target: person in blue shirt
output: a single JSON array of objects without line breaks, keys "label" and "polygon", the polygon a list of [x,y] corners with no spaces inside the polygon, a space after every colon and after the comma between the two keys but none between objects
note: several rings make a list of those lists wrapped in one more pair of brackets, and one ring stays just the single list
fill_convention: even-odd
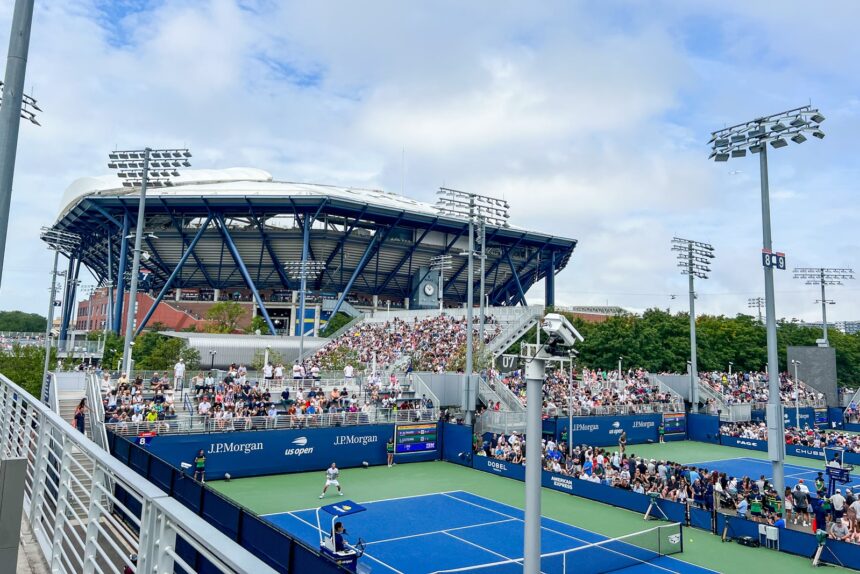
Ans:
[{"label": "person in blue shirt", "polygon": [[739,501],[737,505],[737,513],[738,517],[745,519],[747,518],[747,514],[749,506],[746,497],[740,496]]},{"label": "person in blue shirt", "polygon": [[334,531],[334,535],[333,535],[335,551],[338,552],[345,550],[345,543],[343,534],[347,534],[342,522],[335,522]]},{"label": "person in blue shirt", "polygon": [[782,518],[782,513],[777,513],[776,518],[776,519],[773,524],[773,526],[783,529],[786,528],[786,523],[783,517]]}]

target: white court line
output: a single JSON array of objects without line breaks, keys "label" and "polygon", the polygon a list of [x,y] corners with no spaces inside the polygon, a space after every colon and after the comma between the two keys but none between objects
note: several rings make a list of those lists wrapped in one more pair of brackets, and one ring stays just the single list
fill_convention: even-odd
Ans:
[{"label": "white court line", "polygon": [[470,525],[446,529],[421,533],[379,540],[365,543],[368,545],[384,543],[408,539],[437,534],[443,534],[458,530],[480,527],[502,523],[516,521],[516,519],[511,518],[507,519]]},{"label": "white court line", "polygon": [[[509,557],[497,552],[490,550],[465,539],[454,535],[446,531],[443,533],[457,540],[472,546],[489,553],[493,554],[502,558],[506,560],[510,560],[515,562],[521,560],[525,560],[522,558],[513,558]],[[545,574],[542,570],[540,574]]]},{"label": "white court line", "polygon": [[[384,562],[376,558],[366,552],[363,553],[363,557],[367,557],[376,562],[389,569],[397,574],[405,574]],[[299,517],[294,515],[290,512],[285,513],[292,516],[297,520],[306,524],[321,533],[325,534],[325,531],[318,527]]]},{"label": "white court line", "polygon": [[[669,572],[676,573],[676,571],[658,565],[651,562],[644,561],[604,546],[602,548],[619,555],[634,559],[644,563],[647,563],[656,568]],[[582,543],[586,545],[595,544],[590,542],[545,526],[541,525],[542,529]],[[503,516],[510,516],[505,514],[483,506],[479,504],[464,500],[451,496],[451,497],[466,503],[491,512],[494,512]],[[718,572],[695,565],[696,567],[718,574]],[[511,516],[509,517],[524,523],[524,520]],[[515,508],[495,501],[496,503],[509,508]],[[686,564],[690,564],[685,561],[674,558],[673,559]],[[447,497],[451,494],[445,494]],[[574,548],[569,550],[576,550]]]},{"label": "white court line", "polygon": [[[373,500],[364,502],[360,501],[355,501],[364,506],[371,504],[383,502],[413,498],[419,498],[438,495],[436,494],[446,494],[444,493],[426,493],[428,494],[409,495],[384,499]],[[263,514],[259,514],[260,517],[271,516],[282,514],[289,514],[295,512],[300,512],[315,511],[320,507],[311,507],[309,508],[301,509],[271,513]],[[462,492],[460,491],[448,491],[451,492]]]}]

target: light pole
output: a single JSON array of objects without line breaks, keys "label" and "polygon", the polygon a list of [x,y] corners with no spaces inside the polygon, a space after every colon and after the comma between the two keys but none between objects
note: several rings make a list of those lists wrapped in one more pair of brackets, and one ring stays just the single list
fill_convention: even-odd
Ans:
[{"label": "light pole", "polygon": [[[134,326],[137,308],[137,294],[145,221],[146,187],[166,187],[172,185],[170,178],[178,176],[177,167],[191,167],[188,158],[192,157],[188,149],[164,149],[154,150],[148,147],[140,150],[110,152],[108,167],[115,170],[124,187],[140,187],[139,200],[130,283],[123,355],[123,364],[127,375],[131,380],[131,348],[134,332]],[[118,298],[122,297],[123,293],[117,293]],[[125,237],[122,241],[127,241],[130,237]]]},{"label": "light pole", "polygon": [[215,356],[217,355],[217,351],[213,349],[209,349],[210,361],[210,372],[214,371],[214,364]]},{"label": "light pole", "polygon": [[32,20],[34,0],[17,0],[14,6],[5,74],[5,80],[2,84],[2,102],[0,102],[0,279],[2,274],[8,226],[19,130],[21,117],[36,125],[40,125],[35,118],[35,111],[41,111],[33,98],[23,94]]},{"label": "light pole", "polygon": [[443,310],[444,304],[444,297],[443,293],[444,289],[444,272],[452,269],[452,256],[449,254],[443,254],[431,258],[430,261],[431,269],[438,272],[438,289],[439,311]]},{"label": "light pole", "polygon": [[[464,408],[466,413],[465,420],[466,424],[471,424],[474,407],[474,402],[471,398],[471,377],[473,373],[473,328],[474,278],[474,228],[476,221],[481,220],[482,226],[488,223],[500,227],[508,227],[509,207],[507,201],[483,195],[446,188],[440,188],[436,206],[441,215],[468,219],[467,281],[466,314],[466,361],[463,386],[465,395]],[[483,313],[479,319],[482,326],[484,322]],[[485,239],[481,249],[485,249]],[[481,314],[483,311],[483,304],[481,304]]]},{"label": "light pole", "polygon": [[798,370],[798,366],[802,362],[795,360],[793,358],[791,362],[794,368],[794,382],[795,402],[796,418],[795,423],[798,430],[800,429],[799,406],[799,387]]},{"label": "light pole", "polygon": [[54,310],[58,305],[57,294],[57,277],[65,275],[65,271],[57,271],[60,251],[71,253],[80,243],[81,239],[79,235],[50,228],[42,227],[40,236],[54,252],[53,268],[51,272],[51,279],[50,295],[45,336],[45,358],[43,371],[42,386],[44,397],[44,387],[47,383],[47,376],[50,366],[50,352],[52,345],[52,334]]},{"label": "light pole", "polygon": [[759,324],[763,324],[762,313],[762,309],[765,305],[765,299],[761,297],[757,297],[748,299],[748,308],[753,309],[753,308],[757,309],[757,314]]},{"label": "light pole", "polygon": [[726,162],[730,158],[744,158],[748,152],[759,155],[763,241],[762,260],[764,271],[769,389],[768,420],[768,449],[773,468],[772,474],[776,491],[784,492],[784,423],[779,391],[779,372],[774,291],[773,268],[786,269],[785,254],[774,253],[772,244],[767,155],[767,144],[776,149],[788,146],[787,138],[798,144],[805,142],[807,133],[818,139],[826,137],[819,127],[825,119],[816,108],[807,105],[780,113],[758,118],[712,132],[710,142],[712,146],[711,158],[718,162]]},{"label": "light pole", "polygon": [[284,266],[287,273],[291,278],[300,280],[300,304],[299,315],[297,323],[300,331],[300,346],[298,360],[302,362],[304,353],[305,317],[305,305],[307,286],[307,280],[316,278],[326,269],[325,262],[312,260],[303,259],[299,260],[286,262]]},{"label": "light pole", "polygon": [[622,364],[623,356],[619,356],[618,359],[618,377],[619,381],[621,380],[622,376]]},{"label": "light pole", "polygon": [[732,372],[733,362],[729,361],[728,364],[728,375],[729,379],[731,378],[732,374]]},{"label": "light pole", "polygon": [[835,301],[826,299],[825,289],[826,285],[843,285],[842,280],[853,280],[853,269],[847,268],[794,268],[794,279],[804,279],[807,285],[820,285],[821,295],[821,299],[816,301],[816,303],[821,303],[822,313],[823,341],[823,346],[829,346],[827,317],[826,308],[826,304],[835,304]]},{"label": "light pole", "polygon": [[714,248],[709,244],[676,237],[672,239],[672,250],[677,252],[678,265],[681,269],[681,273],[688,276],[689,285],[690,333],[691,350],[690,355],[690,387],[691,412],[698,412],[698,385],[695,304],[696,299],[694,282],[694,278],[707,279],[711,270],[709,266],[711,261],[714,257]]}]

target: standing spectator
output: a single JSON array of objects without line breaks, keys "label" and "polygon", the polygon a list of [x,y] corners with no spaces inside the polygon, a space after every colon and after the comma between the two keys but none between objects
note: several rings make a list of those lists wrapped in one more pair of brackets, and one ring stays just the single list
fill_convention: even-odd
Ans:
[{"label": "standing spectator", "polygon": [[178,362],[174,366],[174,389],[180,390],[184,388],[184,380],[186,369],[184,359],[180,358]]},{"label": "standing spectator", "polygon": [[619,447],[620,453],[622,456],[625,454],[625,450],[627,442],[627,438],[626,431],[622,431],[619,437]]},{"label": "standing spectator", "polygon": [[795,515],[793,524],[798,524],[798,519],[802,519],[802,525],[805,527],[809,526],[809,522],[810,518],[808,510],[809,495],[808,492],[803,490],[801,484],[797,484],[792,494],[794,505]]},{"label": "standing spectator", "polygon": [[85,434],[85,418],[87,410],[86,398],[82,398],[81,400],[75,409],[73,417],[73,424],[80,433]]},{"label": "standing spectator", "polygon": [[830,497],[830,502],[832,507],[833,515],[833,520],[838,520],[842,518],[844,512],[844,508],[846,503],[846,498],[841,494],[841,489],[837,488],[835,493]]}]

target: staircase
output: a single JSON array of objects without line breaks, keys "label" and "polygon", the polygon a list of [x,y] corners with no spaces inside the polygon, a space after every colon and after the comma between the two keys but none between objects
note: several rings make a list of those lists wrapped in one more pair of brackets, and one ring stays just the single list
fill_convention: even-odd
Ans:
[{"label": "staircase", "polygon": [[[338,310],[352,317],[358,317],[363,314],[352,305],[346,301],[343,302]],[[327,298],[322,300],[322,310],[330,312],[334,310],[337,300],[335,299]]]},{"label": "staircase", "polygon": [[523,311],[518,316],[514,315],[506,322],[499,321],[503,327],[499,335],[488,344],[487,349],[496,358],[500,356],[527,333],[536,325],[537,325],[543,316],[545,309],[541,306],[531,306],[519,308]]},{"label": "staircase", "polygon": [[[67,515],[74,524],[74,517],[86,517],[89,511],[92,477],[94,466],[93,461],[74,446],[70,451],[74,460],[73,466],[80,472],[72,473],[74,477],[71,481],[69,494],[67,500]],[[83,396],[83,392],[76,390],[56,390],[60,416],[73,426],[75,409]],[[92,413],[88,412],[85,418],[85,434],[88,438],[93,439]],[[106,501],[102,501],[104,505]]]}]

